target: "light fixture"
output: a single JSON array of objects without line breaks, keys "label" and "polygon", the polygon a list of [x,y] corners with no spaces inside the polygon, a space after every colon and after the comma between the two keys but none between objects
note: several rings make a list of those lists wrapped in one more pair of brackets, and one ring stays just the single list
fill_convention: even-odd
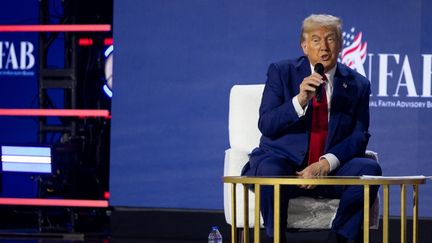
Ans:
[{"label": "light fixture", "polygon": [[52,168],[51,147],[41,147],[19,146],[1,146],[1,152],[2,172],[18,172],[41,173],[52,173]]},{"label": "light fixture", "polygon": [[112,73],[113,75],[113,45],[111,45],[105,50],[104,54],[106,58],[105,62],[105,66],[104,70],[106,83],[103,87],[103,89],[107,96],[112,97],[113,78]]}]

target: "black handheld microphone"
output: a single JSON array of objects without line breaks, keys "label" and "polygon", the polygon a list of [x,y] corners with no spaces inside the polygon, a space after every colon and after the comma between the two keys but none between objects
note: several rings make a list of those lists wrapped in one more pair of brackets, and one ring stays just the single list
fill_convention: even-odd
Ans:
[{"label": "black handheld microphone", "polygon": [[[318,86],[316,90],[316,100],[317,102],[321,102],[322,98],[323,87],[321,87],[325,84],[322,84]],[[322,76],[324,76],[324,68],[323,64],[319,63],[317,63],[314,67],[314,71]]]}]

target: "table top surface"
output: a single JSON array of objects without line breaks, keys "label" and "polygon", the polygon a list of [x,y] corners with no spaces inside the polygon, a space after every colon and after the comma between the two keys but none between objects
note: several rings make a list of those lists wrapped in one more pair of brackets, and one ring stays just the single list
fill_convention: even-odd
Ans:
[{"label": "table top surface", "polygon": [[259,184],[264,185],[297,185],[301,184],[316,185],[399,185],[406,184],[410,185],[425,184],[428,177],[420,175],[414,176],[330,176],[320,177],[302,178],[295,176],[266,177],[262,177],[254,176],[256,177],[244,176],[227,176],[223,177],[223,181],[226,183]]}]

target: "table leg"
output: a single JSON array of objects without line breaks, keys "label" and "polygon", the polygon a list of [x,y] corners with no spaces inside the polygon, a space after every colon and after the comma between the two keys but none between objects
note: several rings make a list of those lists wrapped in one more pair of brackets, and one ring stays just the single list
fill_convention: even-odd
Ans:
[{"label": "table leg", "polygon": [[255,214],[254,237],[254,241],[255,243],[259,243],[260,241],[260,186],[259,184],[255,184]]},{"label": "table leg", "polygon": [[274,186],[274,243],[279,243],[280,241],[280,185],[276,184]]},{"label": "table leg", "polygon": [[370,226],[369,222],[370,212],[370,186],[368,185],[364,185],[364,217],[363,226],[364,230],[363,235],[364,239],[364,243],[369,243],[369,230]]},{"label": "table leg", "polygon": [[413,243],[417,243],[418,241],[418,195],[418,185],[413,185]]},{"label": "table leg", "polygon": [[231,185],[231,226],[232,224],[231,231],[231,241],[232,243],[236,243],[237,241],[237,234],[236,211],[236,185],[237,184],[233,183]]},{"label": "table leg", "polygon": [[407,185],[403,184],[401,186],[401,225],[401,243],[405,243],[406,241],[406,186]]},{"label": "table leg", "polygon": [[389,185],[383,185],[383,227],[383,243],[388,243],[389,241],[388,237],[389,227]]},{"label": "table leg", "polygon": [[243,184],[243,188],[244,204],[244,211],[243,209],[244,215],[244,228],[243,232],[244,242],[247,243],[249,242],[249,192],[248,185]]}]

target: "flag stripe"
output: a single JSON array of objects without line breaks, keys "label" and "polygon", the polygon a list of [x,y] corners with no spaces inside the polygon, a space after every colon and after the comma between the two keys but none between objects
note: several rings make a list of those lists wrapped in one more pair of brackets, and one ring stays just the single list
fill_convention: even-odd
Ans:
[{"label": "flag stripe", "polygon": [[359,32],[356,36],[353,42],[350,47],[345,48],[342,52],[342,58],[346,55],[350,54],[351,53],[356,50],[361,43],[362,32]]}]

